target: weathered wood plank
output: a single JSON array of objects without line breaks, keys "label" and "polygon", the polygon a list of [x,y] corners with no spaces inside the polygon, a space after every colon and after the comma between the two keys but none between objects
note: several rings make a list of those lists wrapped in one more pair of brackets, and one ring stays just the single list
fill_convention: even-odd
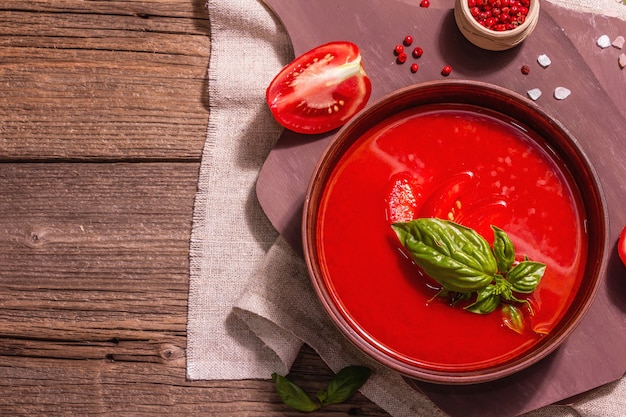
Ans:
[{"label": "weathered wood plank", "polygon": [[0,8],[0,75],[3,85],[0,91],[0,159],[5,160],[74,160],[117,160],[126,159],[175,160],[188,159],[199,160],[205,137],[208,117],[206,74],[210,51],[208,14],[199,3],[183,2],[175,14],[171,2],[140,3],[119,1],[120,10],[111,9],[112,2],[74,1],[67,4],[68,8],[43,8],[49,12],[32,13],[33,2],[24,8],[13,2],[4,5],[4,13]]},{"label": "weathered wood plank", "polygon": [[189,0],[185,1],[167,0],[136,1],[132,0],[111,1],[107,0],[56,0],[52,2],[48,0],[33,0],[29,1],[17,0],[4,0],[0,6],[0,11],[26,11],[38,13],[42,12],[55,13],[64,13],[69,12],[74,13],[93,14],[128,15],[144,17],[159,16],[169,16],[185,18],[195,18],[206,19],[205,0]]},{"label": "weathered wood plank", "polygon": [[[83,360],[15,357],[0,356],[0,387],[5,401],[0,401],[0,413],[15,415],[92,415],[100,414],[131,415],[174,415],[181,412],[185,415],[236,416],[284,416],[297,417],[303,414],[289,409],[280,402],[270,380],[222,381],[185,381],[183,368],[138,360],[122,361],[108,358]],[[301,353],[290,377],[307,392],[313,395],[326,384],[333,375],[310,348],[305,347]],[[387,416],[385,412],[358,393],[348,403],[329,406],[315,415],[365,415],[375,417]],[[115,345],[108,349],[115,352]]]},{"label": "weathered wood plank", "polygon": [[186,319],[188,280],[188,250],[193,199],[196,188],[198,164],[186,163],[102,164],[55,164],[0,164],[0,212],[3,220],[0,229],[0,335],[5,337],[56,341],[79,340],[86,334],[91,341],[167,339],[166,334],[184,338]]},{"label": "weathered wood plank", "polygon": [[[208,22],[199,18],[188,19],[166,16],[142,17],[131,15],[126,16],[72,13],[68,12],[54,14],[54,26],[50,25],[50,14],[35,14],[24,11],[8,11],[0,13],[0,25],[3,35],[0,39],[0,46],[44,48],[77,49],[118,51],[147,52],[200,57],[206,61],[208,40]],[[185,42],[175,42],[181,35],[185,37]]]}]

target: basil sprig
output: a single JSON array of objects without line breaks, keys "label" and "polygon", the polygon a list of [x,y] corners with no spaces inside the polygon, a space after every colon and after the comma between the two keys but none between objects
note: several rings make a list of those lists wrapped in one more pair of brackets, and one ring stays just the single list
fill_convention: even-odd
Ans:
[{"label": "basil sprig", "polygon": [[349,366],[340,370],[332,379],[326,387],[318,392],[316,396],[317,402],[313,401],[313,399],[297,385],[284,376],[273,373],[272,378],[279,396],[283,402],[288,406],[299,411],[310,412],[317,410],[323,406],[340,403],[344,402],[357,392],[360,387],[367,381],[371,374],[371,369],[361,366]]},{"label": "basil sprig", "polygon": [[482,236],[472,229],[451,221],[432,218],[420,218],[408,222],[394,223],[392,227],[401,243],[415,262],[429,276],[442,286],[441,294],[448,294],[455,300],[468,298],[475,292],[476,300],[464,309],[479,314],[487,314],[496,310],[504,302],[503,312],[505,325],[518,332],[523,332],[523,317],[518,309],[509,303],[523,303],[532,311],[527,301],[516,297],[513,293],[530,294],[535,290],[545,272],[546,264],[531,261],[527,258],[516,264],[514,246],[508,235],[501,229],[491,225],[494,235],[493,249]]}]

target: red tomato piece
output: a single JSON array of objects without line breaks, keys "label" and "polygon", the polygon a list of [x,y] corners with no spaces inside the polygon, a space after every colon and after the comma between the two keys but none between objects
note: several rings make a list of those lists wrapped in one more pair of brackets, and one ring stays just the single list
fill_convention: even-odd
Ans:
[{"label": "red tomato piece", "polygon": [[343,125],[366,105],[371,93],[371,83],[364,70],[358,46],[349,42],[332,42],[317,47],[303,54],[282,69],[269,85],[266,92],[266,100],[275,118],[281,125],[298,133],[313,134],[328,132]]},{"label": "red tomato piece", "polygon": [[620,258],[626,267],[626,226],[625,226],[622,231],[619,238],[618,247],[618,251]]},{"label": "red tomato piece", "polygon": [[454,221],[458,222],[464,210],[463,206],[467,206],[466,196],[472,196],[471,188],[474,187],[473,181],[474,175],[472,172],[461,172],[447,178],[433,188],[433,190],[429,193],[422,206],[420,213],[421,217],[432,217]]}]

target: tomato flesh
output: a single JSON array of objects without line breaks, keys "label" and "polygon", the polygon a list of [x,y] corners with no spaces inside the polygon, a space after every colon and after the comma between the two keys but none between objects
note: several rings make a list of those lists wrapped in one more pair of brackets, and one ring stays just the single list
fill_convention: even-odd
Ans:
[{"label": "tomato flesh", "polygon": [[364,70],[359,49],[355,44],[348,42],[332,42],[317,47],[303,54],[282,69],[269,85],[266,92],[266,100],[275,119],[283,126],[298,133],[311,134],[325,133],[343,125],[367,104],[371,93],[371,83]]},{"label": "tomato flesh", "polygon": [[623,227],[622,232],[619,236],[619,241],[617,244],[617,251],[619,252],[619,256],[622,261],[623,264],[626,265],[626,226]]}]

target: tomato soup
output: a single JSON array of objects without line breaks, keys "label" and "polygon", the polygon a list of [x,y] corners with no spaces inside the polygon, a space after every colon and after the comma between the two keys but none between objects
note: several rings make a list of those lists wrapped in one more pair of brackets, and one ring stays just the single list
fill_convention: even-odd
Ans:
[{"label": "tomato soup", "polygon": [[[384,120],[359,138],[343,155],[331,175],[322,196],[316,225],[318,254],[326,287],[347,321],[355,331],[377,348],[400,361],[433,370],[460,371],[483,369],[504,363],[528,351],[553,330],[565,313],[581,283],[588,243],[583,221],[585,215],[581,197],[564,165],[547,145],[530,130],[500,114],[480,108],[462,105],[433,105],[412,109]],[[518,333],[505,326],[500,309],[482,316],[449,304],[448,298],[436,297],[439,288],[435,282],[424,276],[406,254],[390,226],[388,197],[391,190],[399,181],[410,185],[415,197],[415,217],[436,217],[450,219],[475,229],[492,244],[493,240],[492,224],[504,230],[510,237],[517,253],[548,266],[538,287],[528,298],[534,314],[528,313],[524,332]]]}]

